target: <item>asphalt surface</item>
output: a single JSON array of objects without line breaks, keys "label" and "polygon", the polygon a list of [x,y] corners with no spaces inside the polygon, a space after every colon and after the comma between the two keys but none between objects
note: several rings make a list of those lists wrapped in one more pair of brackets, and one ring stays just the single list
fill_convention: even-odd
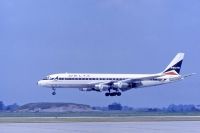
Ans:
[{"label": "asphalt surface", "polygon": [[46,133],[101,133],[105,132],[120,133],[199,133],[200,131],[200,121],[166,121],[164,122],[88,122],[58,123],[1,123],[0,126],[0,133],[39,133],[37,132]]}]

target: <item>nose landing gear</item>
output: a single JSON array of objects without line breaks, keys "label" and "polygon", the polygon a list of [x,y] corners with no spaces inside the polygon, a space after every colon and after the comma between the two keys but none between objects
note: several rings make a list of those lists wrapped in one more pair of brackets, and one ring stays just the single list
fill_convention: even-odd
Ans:
[{"label": "nose landing gear", "polygon": [[53,92],[52,91],[52,95],[56,95],[56,89],[54,88],[52,88]]}]

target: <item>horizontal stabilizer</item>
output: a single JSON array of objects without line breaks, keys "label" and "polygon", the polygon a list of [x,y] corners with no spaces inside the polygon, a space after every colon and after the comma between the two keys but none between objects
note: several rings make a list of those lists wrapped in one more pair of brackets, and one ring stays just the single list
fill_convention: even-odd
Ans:
[{"label": "horizontal stabilizer", "polygon": [[192,74],[182,75],[182,79],[184,79],[191,76],[198,74],[196,73],[190,73]]}]

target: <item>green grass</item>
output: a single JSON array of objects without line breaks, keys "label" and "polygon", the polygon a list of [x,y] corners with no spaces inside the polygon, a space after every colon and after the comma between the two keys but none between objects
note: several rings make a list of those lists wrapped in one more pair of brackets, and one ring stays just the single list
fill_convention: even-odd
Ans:
[{"label": "green grass", "polygon": [[122,117],[139,116],[200,116],[200,112],[196,112],[180,113],[176,113],[158,112],[142,112],[124,111],[93,111],[91,112],[74,112],[56,113],[45,113],[39,112],[35,113],[25,112],[0,112],[0,117]]}]

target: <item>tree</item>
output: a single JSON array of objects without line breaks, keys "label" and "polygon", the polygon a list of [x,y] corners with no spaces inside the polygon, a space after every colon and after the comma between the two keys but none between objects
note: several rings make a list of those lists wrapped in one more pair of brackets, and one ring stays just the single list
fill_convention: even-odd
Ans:
[{"label": "tree", "polygon": [[108,105],[108,109],[111,110],[122,110],[122,108],[121,104],[117,103],[112,103],[114,104]]},{"label": "tree", "polygon": [[0,111],[4,110],[4,104],[1,100],[0,103]]},{"label": "tree", "polygon": [[15,103],[11,105],[8,105],[6,108],[7,111],[14,111],[20,106]]},{"label": "tree", "polygon": [[196,108],[194,105],[185,105],[179,104],[181,105],[175,105],[174,104],[170,105],[167,109],[168,112],[194,112],[199,110],[197,109]]}]

